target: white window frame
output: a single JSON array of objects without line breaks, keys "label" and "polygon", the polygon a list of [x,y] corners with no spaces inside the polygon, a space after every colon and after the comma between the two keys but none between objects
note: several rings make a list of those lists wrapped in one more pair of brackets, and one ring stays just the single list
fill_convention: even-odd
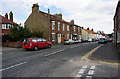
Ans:
[{"label": "white window frame", "polygon": [[58,22],[58,30],[60,30],[60,22]]},{"label": "white window frame", "polygon": [[52,30],[55,30],[55,21],[52,21]]},{"label": "white window frame", "polygon": [[80,27],[78,27],[78,32],[80,32]]},{"label": "white window frame", "polygon": [[71,30],[69,29],[69,25],[67,25],[67,31]]},{"label": "white window frame", "polygon": [[[55,33],[52,33],[52,37],[51,35],[52,38],[52,42],[55,42]],[[54,34],[54,39],[53,37]]]},{"label": "white window frame", "polygon": [[65,24],[63,24],[63,31],[65,31]]},{"label": "white window frame", "polygon": [[76,30],[76,26],[74,26],[74,33]]}]

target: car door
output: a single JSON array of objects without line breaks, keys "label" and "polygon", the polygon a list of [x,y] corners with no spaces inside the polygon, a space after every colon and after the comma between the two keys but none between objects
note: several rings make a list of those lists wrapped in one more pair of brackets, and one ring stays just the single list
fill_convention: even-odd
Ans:
[{"label": "car door", "polygon": [[47,41],[44,39],[42,39],[43,47],[47,47],[48,45],[47,46]]},{"label": "car door", "polygon": [[43,47],[43,43],[41,38],[38,38],[37,41],[38,44],[38,48],[42,48]]}]

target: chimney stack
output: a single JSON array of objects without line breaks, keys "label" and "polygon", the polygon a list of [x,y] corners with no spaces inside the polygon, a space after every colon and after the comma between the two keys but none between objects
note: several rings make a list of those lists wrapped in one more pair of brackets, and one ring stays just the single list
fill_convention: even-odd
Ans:
[{"label": "chimney stack", "polygon": [[70,23],[74,24],[74,20],[71,20]]},{"label": "chimney stack", "polygon": [[13,23],[13,15],[12,11],[10,11],[9,15],[10,17],[10,19]]},{"label": "chimney stack", "polygon": [[7,20],[8,18],[8,14],[6,12],[5,17]]},{"label": "chimney stack", "polygon": [[61,20],[62,18],[62,14],[60,13],[58,14],[54,14],[54,16],[56,16],[60,18]]},{"label": "chimney stack", "polygon": [[36,4],[33,4],[32,8],[32,12],[38,12],[39,11],[39,7],[37,2]]},{"label": "chimney stack", "polygon": [[80,27],[83,29],[84,29],[84,27]]},{"label": "chimney stack", "polygon": [[89,30],[89,27],[86,29]]}]

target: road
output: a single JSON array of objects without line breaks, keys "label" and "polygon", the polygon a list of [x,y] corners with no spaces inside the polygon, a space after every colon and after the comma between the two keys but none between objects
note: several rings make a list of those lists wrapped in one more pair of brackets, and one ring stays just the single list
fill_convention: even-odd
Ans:
[{"label": "road", "polygon": [[[25,51],[24,49],[20,48],[14,48],[8,49],[10,48],[4,48],[2,52],[2,68],[0,71],[1,73],[2,71],[2,76],[7,78],[10,79],[12,77],[36,77],[40,78],[45,77],[43,78],[48,77],[52,79],[54,78],[56,79],[56,77],[62,79],[60,78],[65,78],[69,77],[69,79],[94,79],[99,78],[106,79],[119,79],[118,77],[120,76],[118,72],[118,70],[119,60],[116,59],[120,58],[118,56],[118,51],[112,45],[112,43],[103,44],[99,44],[96,42],[86,42],[88,43],[83,43],[68,45],[60,45],[54,46],[51,48],[47,48],[41,49],[37,51]],[[107,51],[111,49],[114,49],[110,51]],[[106,51],[107,53],[104,52]],[[115,51],[113,50],[115,49]]]}]

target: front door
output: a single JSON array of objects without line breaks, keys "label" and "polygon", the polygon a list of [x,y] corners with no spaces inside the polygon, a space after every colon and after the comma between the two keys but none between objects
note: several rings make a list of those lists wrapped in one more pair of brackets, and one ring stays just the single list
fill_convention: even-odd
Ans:
[{"label": "front door", "polygon": [[58,44],[62,43],[61,42],[61,34],[58,34],[57,36],[58,40]]}]

